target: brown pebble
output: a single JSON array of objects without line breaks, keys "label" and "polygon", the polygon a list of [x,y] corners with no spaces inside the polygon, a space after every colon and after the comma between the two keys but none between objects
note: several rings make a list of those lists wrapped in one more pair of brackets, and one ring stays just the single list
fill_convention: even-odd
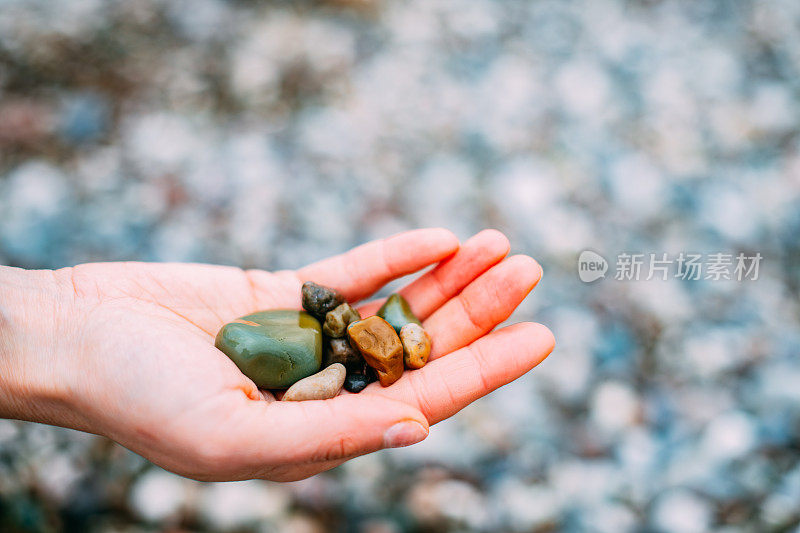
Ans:
[{"label": "brown pebble", "polygon": [[404,367],[411,369],[417,369],[421,368],[427,363],[431,350],[431,339],[427,332],[419,325],[415,323],[408,323],[401,328],[400,337],[403,348]]},{"label": "brown pebble", "polygon": [[399,379],[403,372],[403,349],[399,338],[393,327],[383,319],[375,316],[350,324],[346,330],[351,343],[361,353],[368,365],[376,370],[381,385],[385,387],[390,385]]},{"label": "brown pebble", "polygon": [[363,368],[364,362],[364,358],[358,350],[351,346],[350,341],[346,338],[336,338],[328,340],[324,358],[324,365],[330,365],[336,363],[342,363],[348,370],[353,369],[359,369]]},{"label": "brown pebble", "polygon": [[298,381],[289,388],[283,396],[282,401],[324,400],[335,397],[340,391],[344,383],[346,375],[346,369],[342,364],[336,363],[317,373]]},{"label": "brown pebble", "polygon": [[357,310],[356,310],[347,303],[342,303],[334,309],[330,311],[326,314],[323,326],[323,332],[330,337],[335,338],[340,338],[345,336],[347,326],[351,323],[360,320],[361,317]]}]

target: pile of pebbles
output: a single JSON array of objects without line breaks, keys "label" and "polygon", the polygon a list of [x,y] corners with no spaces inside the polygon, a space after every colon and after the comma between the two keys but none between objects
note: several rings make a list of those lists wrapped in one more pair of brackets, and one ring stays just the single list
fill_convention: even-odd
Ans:
[{"label": "pile of pebbles", "polygon": [[285,310],[262,311],[242,317],[222,326],[214,343],[261,389],[286,390],[281,399],[285,401],[317,400],[331,398],[339,394],[342,388],[352,393],[359,393],[375,380],[385,387],[398,380],[405,369],[420,369],[426,364],[432,348],[431,339],[411,310],[407,301],[399,294],[392,294],[374,316],[363,319],[337,290],[308,281],[302,285],[302,305],[305,311]]}]

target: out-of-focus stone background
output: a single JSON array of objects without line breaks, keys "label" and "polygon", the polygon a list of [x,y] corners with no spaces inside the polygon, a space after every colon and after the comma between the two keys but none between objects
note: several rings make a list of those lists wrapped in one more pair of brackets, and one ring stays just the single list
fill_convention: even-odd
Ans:
[{"label": "out-of-focus stone background", "polygon": [[[545,279],[513,318],[543,321],[555,331],[559,346],[537,370],[441,423],[421,445],[361,458],[327,474],[289,485],[263,483],[201,484],[174,477],[100,438],[37,425],[0,421],[0,531],[13,531],[442,531],[751,532],[800,530],[800,494],[800,4],[795,0],[353,1],[333,3],[231,0],[0,0],[0,262],[35,269],[99,260],[202,261],[271,269],[296,266],[371,239],[416,226],[446,225],[463,238],[488,225],[507,232],[516,251],[533,255],[545,266]],[[586,286],[576,276],[576,255],[588,247],[611,259],[620,251],[762,253],[760,279],[745,282],[615,281],[610,277]]]}]

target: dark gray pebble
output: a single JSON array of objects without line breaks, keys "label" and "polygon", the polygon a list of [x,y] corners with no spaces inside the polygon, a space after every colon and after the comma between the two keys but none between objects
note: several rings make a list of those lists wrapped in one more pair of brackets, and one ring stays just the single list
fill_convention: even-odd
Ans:
[{"label": "dark gray pebble", "polygon": [[348,374],[345,379],[344,384],[344,389],[348,391],[353,393],[357,393],[363,390],[371,381],[367,375],[363,374]]},{"label": "dark gray pebble", "polygon": [[328,288],[309,281],[302,284],[302,305],[305,310],[323,320],[326,314],[331,311],[344,302],[344,297],[334,289]]}]

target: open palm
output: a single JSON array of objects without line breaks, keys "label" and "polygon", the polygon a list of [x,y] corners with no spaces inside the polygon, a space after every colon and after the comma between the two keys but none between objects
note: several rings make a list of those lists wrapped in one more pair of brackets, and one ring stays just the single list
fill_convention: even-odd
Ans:
[{"label": "open palm", "polygon": [[[415,230],[370,243],[296,271],[269,272],[218,266],[186,264],[104,263],[80,265],[57,274],[74,292],[69,311],[77,325],[70,336],[79,340],[77,363],[64,370],[76,414],[66,425],[108,436],[167,469],[196,479],[217,480],[260,478],[279,480],[299,479],[330,468],[353,456],[421,440],[430,425],[450,416],[469,403],[527,372],[551,352],[554,342],[551,332],[539,324],[521,323],[489,333],[515,309],[541,277],[541,268],[527,256],[505,257],[510,246],[500,232],[485,230],[459,247],[457,239],[445,229]],[[363,301],[391,280],[414,272],[439,263],[401,290],[433,339],[431,361],[421,370],[408,371],[393,385],[384,389],[375,382],[359,394],[346,393],[325,401],[276,402],[269,393],[261,391],[212,343],[222,324],[259,309],[300,308],[301,282],[311,280],[337,289],[351,302],[358,302],[363,317],[376,313],[381,301]]]}]

